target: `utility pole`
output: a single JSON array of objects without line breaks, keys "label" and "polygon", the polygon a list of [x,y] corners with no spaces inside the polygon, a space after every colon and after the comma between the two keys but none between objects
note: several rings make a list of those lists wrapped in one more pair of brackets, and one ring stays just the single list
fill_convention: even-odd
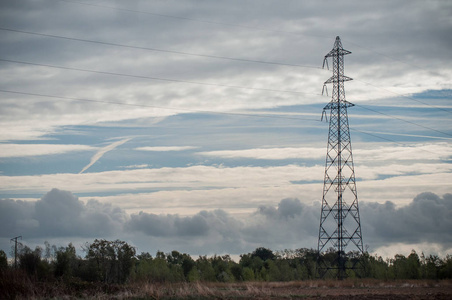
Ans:
[{"label": "utility pole", "polygon": [[16,270],[17,268],[17,247],[18,241],[17,241],[19,238],[22,239],[22,236],[17,236],[13,238],[9,241],[13,241],[14,239],[15,245],[15,255],[14,264]]},{"label": "utility pole", "polygon": [[[323,108],[322,117],[326,117],[329,110],[329,128],[321,212],[318,243],[319,260],[318,264],[320,277],[324,277],[329,273],[334,273],[328,275],[341,279],[345,278],[347,269],[356,269],[356,262],[349,262],[346,255],[346,248],[350,243],[356,247],[360,254],[363,254],[363,246],[354,168],[348,119],[347,108],[355,105],[345,100],[344,82],[353,79],[344,75],[344,56],[352,53],[342,48],[342,43],[337,35],[333,48],[324,58],[323,67],[328,64],[328,58],[332,57],[333,67],[333,75],[324,84],[324,90],[327,84],[333,83],[332,101]],[[330,253],[334,250],[336,254],[333,261],[320,260],[321,254],[326,251]]]}]

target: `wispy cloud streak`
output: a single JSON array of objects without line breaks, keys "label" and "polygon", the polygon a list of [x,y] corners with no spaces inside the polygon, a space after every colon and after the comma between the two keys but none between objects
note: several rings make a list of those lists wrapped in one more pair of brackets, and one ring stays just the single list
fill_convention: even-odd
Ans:
[{"label": "wispy cloud streak", "polygon": [[96,162],[106,153],[127,142],[133,138],[125,138],[127,139],[120,140],[111,144],[108,145],[100,149],[91,159],[90,163],[83,168],[79,173],[80,174],[84,172],[89,168]]}]

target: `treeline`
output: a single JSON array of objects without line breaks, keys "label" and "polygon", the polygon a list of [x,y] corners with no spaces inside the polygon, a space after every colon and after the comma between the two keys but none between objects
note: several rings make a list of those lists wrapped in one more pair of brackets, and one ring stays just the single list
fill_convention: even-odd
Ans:
[{"label": "treeline", "polygon": [[[240,255],[240,262],[234,262],[229,255],[200,256],[195,259],[187,254],[176,251],[165,253],[158,251],[155,256],[145,252],[137,255],[135,248],[123,241],[96,240],[83,246],[84,258],[77,255],[75,247],[71,244],[65,247],[57,247],[46,242],[44,247],[37,247],[33,250],[26,246],[19,247],[16,267],[13,261],[8,264],[7,255],[0,249],[0,273],[22,272],[35,281],[50,282],[99,282],[110,284],[149,282],[232,282],[255,281],[287,281],[315,279],[319,277],[318,254],[316,250],[303,248],[294,250],[273,251],[265,248],[257,248],[253,252]],[[444,258],[433,255],[418,254],[414,250],[408,256],[398,255],[391,259],[385,259],[367,254],[349,253],[342,255],[347,266],[355,266],[356,270],[347,270],[347,277],[356,278],[371,278],[383,280],[404,279],[431,279],[435,280],[452,278],[452,256],[448,255]],[[333,266],[338,254],[332,249],[320,255],[320,259],[325,266]]]}]

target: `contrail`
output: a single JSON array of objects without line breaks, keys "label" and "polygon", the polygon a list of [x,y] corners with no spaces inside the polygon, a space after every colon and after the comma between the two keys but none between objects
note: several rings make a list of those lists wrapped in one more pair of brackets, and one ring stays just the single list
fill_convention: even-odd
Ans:
[{"label": "contrail", "polygon": [[102,148],[92,157],[90,163],[83,168],[79,173],[80,174],[87,170],[90,167],[96,162],[106,153],[127,142],[133,138],[128,138],[113,143]]}]

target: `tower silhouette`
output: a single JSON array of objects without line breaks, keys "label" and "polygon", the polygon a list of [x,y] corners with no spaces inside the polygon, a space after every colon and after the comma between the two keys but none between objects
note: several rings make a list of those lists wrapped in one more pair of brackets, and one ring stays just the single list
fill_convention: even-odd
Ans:
[{"label": "tower silhouette", "polygon": [[[357,263],[348,259],[346,250],[349,245],[354,246],[354,250],[363,253],[363,246],[359,210],[351,143],[348,119],[347,108],[355,105],[345,100],[344,82],[353,79],[344,75],[344,56],[352,53],[342,48],[342,44],[339,36],[337,36],[332,50],[324,57],[323,66],[328,65],[328,58],[332,57],[333,67],[333,76],[326,81],[323,88],[325,89],[327,84],[333,83],[332,99],[324,108],[322,112],[322,120],[329,110],[329,130],[324,179],[323,194],[320,219],[318,245],[319,259],[319,273],[322,278],[328,274],[341,280],[347,276],[347,270],[357,268]],[[326,252],[330,255],[320,255]]]}]

